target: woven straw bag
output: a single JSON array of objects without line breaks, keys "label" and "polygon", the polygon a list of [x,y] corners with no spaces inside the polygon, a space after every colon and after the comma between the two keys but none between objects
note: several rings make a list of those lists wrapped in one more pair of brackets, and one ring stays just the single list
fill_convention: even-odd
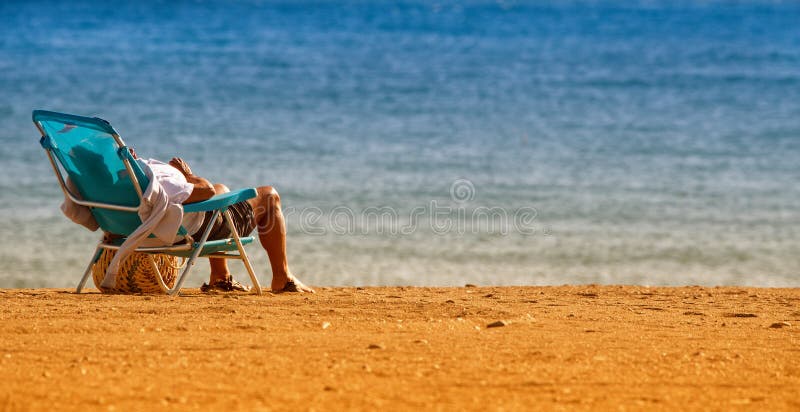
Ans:
[{"label": "woven straw bag", "polygon": [[[92,271],[95,286],[105,293],[130,293],[161,294],[165,293],[159,284],[156,273],[150,261],[149,253],[134,253],[122,262],[116,280],[116,287],[112,290],[104,290],[99,287],[106,274],[106,270],[115,254],[115,250],[104,249],[101,255],[93,266]],[[156,264],[167,287],[171,289],[174,285],[181,267],[178,257],[161,254],[152,254]]]}]

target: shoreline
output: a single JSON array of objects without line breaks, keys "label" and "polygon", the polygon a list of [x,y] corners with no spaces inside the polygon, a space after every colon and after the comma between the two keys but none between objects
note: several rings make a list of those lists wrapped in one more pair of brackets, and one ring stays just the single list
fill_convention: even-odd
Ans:
[{"label": "shoreline", "polygon": [[[202,294],[190,288],[179,297],[98,294],[93,290],[79,296],[66,289],[0,289],[2,332],[0,336],[0,404],[3,410],[79,410],[200,409],[204,410],[369,409],[388,407],[401,410],[427,408],[482,410],[547,408],[592,409],[752,409],[787,410],[800,409],[800,288],[664,287],[584,285],[531,287],[410,287],[318,288],[315,295]],[[502,320],[503,326],[486,327]]]}]

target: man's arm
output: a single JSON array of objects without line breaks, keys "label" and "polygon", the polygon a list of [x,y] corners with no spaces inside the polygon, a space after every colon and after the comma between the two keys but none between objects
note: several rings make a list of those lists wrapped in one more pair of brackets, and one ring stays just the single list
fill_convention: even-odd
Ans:
[{"label": "man's arm", "polygon": [[186,162],[183,159],[175,157],[168,163],[181,172],[186,178],[187,182],[193,184],[193,189],[190,195],[183,203],[184,204],[193,203],[209,199],[216,194],[213,185],[207,179],[194,175]]},{"label": "man's arm", "polygon": [[194,187],[190,195],[183,203],[184,204],[193,203],[209,199],[216,194],[214,187],[208,180],[198,176],[191,175],[186,177],[188,182],[194,185]]}]

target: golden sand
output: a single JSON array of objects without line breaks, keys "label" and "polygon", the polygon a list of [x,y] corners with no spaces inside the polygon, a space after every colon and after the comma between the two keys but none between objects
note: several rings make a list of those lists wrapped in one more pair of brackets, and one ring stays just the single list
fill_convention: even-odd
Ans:
[{"label": "golden sand", "polygon": [[[0,290],[0,410],[319,410],[364,409],[404,410],[425,408],[451,410],[612,409],[800,410],[800,289],[602,286],[569,287],[361,288],[321,288],[316,295],[205,295],[190,289],[180,297],[80,295],[63,290]],[[486,327],[499,320],[502,326]]]}]

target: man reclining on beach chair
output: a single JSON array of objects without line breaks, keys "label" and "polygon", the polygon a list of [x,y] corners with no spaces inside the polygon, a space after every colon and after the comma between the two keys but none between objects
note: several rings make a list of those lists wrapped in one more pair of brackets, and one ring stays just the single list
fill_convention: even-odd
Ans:
[{"label": "man reclining on beach chair", "polygon": [[[291,274],[286,257],[286,230],[278,193],[270,186],[229,191],[227,187],[194,175],[186,162],[176,156],[168,164],[152,159],[139,159],[105,120],[35,109],[32,118],[41,134],[40,143],[45,150],[65,196],[62,211],[72,220],[92,230],[102,228],[105,232],[104,240],[98,243],[95,253],[76,290],[80,292],[102,250],[117,250],[99,287],[104,290],[114,290],[119,263],[135,251],[169,254],[188,258],[187,266],[173,287],[168,287],[157,272],[161,289],[170,294],[178,294],[196,258],[208,256],[211,266],[210,282],[202,290],[247,290],[231,278],[226,262],[228,258],[242,260],[258,294],[262,290],[242,245],[253,241],[248,235],[257,228],[260,242],[268,256],[273,272],[271,289],[276,292],[314,292]],[[150,262],[156,266],[151,254]]]},{"label": "man reclining on beach chair", "polygon": [[[286,233],[284,217],[282,213],[279,193],[271,186],[256,187],[257,196],[230,206],[231,217],[240,236],[247,236],[257,227],[260,242],[267,254],[271,265],[273,274],[271,288],[274,292],[315,292],[292,275],[289,269],[286,252]],[[193,174],[187,162],[176,156],[167,164],[154,159],[140,159],[153,170],[154,176],[166,191],[171,200],[183,204],[193,203],[209,199],[216,194],[226,193],[230,190],[223,184],[213,184],[206,179]],[[185,213],[182,224],[189,234],[202,233],[209,224],[213,225],[208,240],[226,239],[232,235],[220,214],[214,222],[210,222],[213,212],[209,212]],[[200,288],[204,291],[216,290],[229,291],[235,290],[248,291],[245,287],[231,278],[226,259],[216,258],[209,258],[211,270],[209,283]],[[138,159],[134,150],[130,149],[132,157]]]}]

